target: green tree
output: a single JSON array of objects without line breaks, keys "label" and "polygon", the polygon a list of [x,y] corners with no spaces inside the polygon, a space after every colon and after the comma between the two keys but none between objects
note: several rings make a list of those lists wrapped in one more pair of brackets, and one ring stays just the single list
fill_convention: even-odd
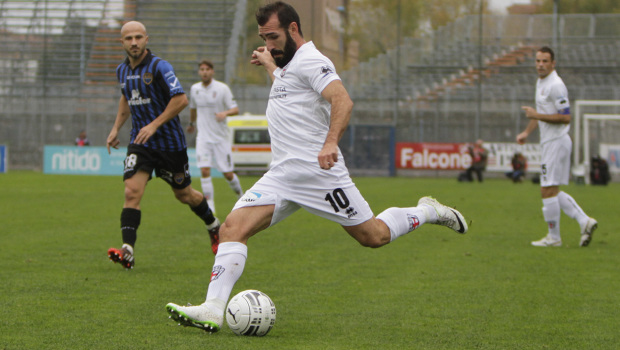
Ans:
[{"label": "green tree", "polygon": [[[558,12],[561,13],[620,13],[620,2],[617,0],[562,0],[558,2]],[[543,0],[540,10],[541,13],[551,13],[553,9],[554,0]]]},{"label": "green tree", "polygon": [[413,36],[419,26],[422,10],[422,1],[416,0],[359,0],[350,2],[350,6],[348,10],[348,28],[346,28],[347,39],[359,42],[359,60],[363,61],[369,58],[385,52],[389,49],[396,46],[399,26],[401,36]]},{"label": "green tree", "polygon": [[355,40],[359,42],[359,60],[364,61],[379,54],[384,53],[398,44],[396,39],[399,33],[401,38],[418,36],[425,30],[430,29],[434,30],[451,22],[462,16],[479,13],[481,1],[484,11],[487,7],[487,0],[358,0],[350,2],[349,15],[349,25],[346,32],[349,40]]}]

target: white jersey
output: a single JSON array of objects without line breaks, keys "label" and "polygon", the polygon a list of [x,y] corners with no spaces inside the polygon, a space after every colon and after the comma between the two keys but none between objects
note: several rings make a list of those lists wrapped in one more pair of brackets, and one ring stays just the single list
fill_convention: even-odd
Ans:
[{"label": "white jersey", "polygon": [[[537,80],[536,91],[536,112],[543,114],[570,114],[570,107],[567,89],[564,83],[555,70],[545,78]],[[570,124],[557,124],[538,121],[540,132],[540,144],[545,143],[549,141],[557,139],[569,133]]]},{"label": "white jersey", "polygon": [[197,109],[197,142],[218,143],[225,140],[228,140],[230,132],[228,128],[226,119],[222,121],[216,121],[215,114],[238,106],[229,87],[225,84],[217,80],[213,79],[209,85],[205,87],[202,82],[192,85],[190,92],[190,109]]},{"label": "white jersey", "polygon": [[[304,164],[320,170],[318,162],[318,155],[324,144],[330,125],[330,115],[331,105],[320,95],[324,88],[333,81],[340,79],[332,62],[317,50],[311,41],[304,44],[298,49],[290,62],[283,68],[277,68],[273,73],[275,77],[270,93],[269,100],[266,112],[271,140],[272,158],[271,168],[274,169],[280,165],[291,164]],[[339,149],[338,164],[345,165],[342,155]]]}]

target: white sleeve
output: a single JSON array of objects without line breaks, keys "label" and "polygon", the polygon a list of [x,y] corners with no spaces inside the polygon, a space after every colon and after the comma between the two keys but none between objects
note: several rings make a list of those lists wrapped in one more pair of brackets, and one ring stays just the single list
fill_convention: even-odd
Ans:
[{"label": "white sleeve", "polygon": [[235,100],[231,90],[230,89],[227,85],[223,85],[225,86],[224,103],[226,107],[227,110],[230,109],[237,107],[237,105],[236,100]]},{"label": "white sleeve", "polygon": [[303,65],[302,72],[304,78],[308,80],[313,89],[320,94],[327,85],[335,80],[340,80],[340,79],[332,62],[326,56],[310,57]]},{"label": "white sleeve", "polygon": [[553,85],[551,89],[550,96],[558,113],[563,114],[570,114],[570,105],[569,101],[567,87],[563,84],[559,83]]}]

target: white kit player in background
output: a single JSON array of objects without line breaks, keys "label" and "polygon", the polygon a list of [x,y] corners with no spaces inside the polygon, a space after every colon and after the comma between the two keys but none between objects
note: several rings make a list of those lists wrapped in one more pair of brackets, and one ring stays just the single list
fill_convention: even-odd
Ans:
[{"label": "white kit player in background", "polygon": [[214,167],[222,173],[231,188],[236,194],[239,199],[243,193],[240,182],[234,170],[231,145],[229,137],[230,131],[227,125],[227,117],[237,115],[239,110],[230,88],[222,82],[213,79],[214,69],[212,62],[204,60],[199,63],[199,74],[202,81],[192,85],[190,92],[190,123],[187,129],[187,133],[193,133],[197,125],[196,149],[197,165],[201,172],[201,186],[205,197],[211,210],[215,213],[214,192],[210,168]]},{"label": "white kit player in background", "polygon": [[413,208],[389,208],[375,217],[370,207],[352,181],[339,148],[338,143],[349,122],[353,104],[331,61],[317,50],[312,42],[306,42],[303,38],[298,15],[294,8],[282,2],[274,2],[260,8],[256,14],[260,36],[266,44],[253,52],[251,63],[265,68],[273,81],[266,113],[268,122],[273,158],[269,171],[237,202],[220,229],[220,245],[215,259],[205,303],[197,306],[182,306],[171,303],[165,306],[171,317],[182,325],[198,327],[214,333],[221,327],[227,301],[235,284],[242,274],[247,258],[247,240],[257,233],[283,220],[301,208],[315,215],[337,223],[362,246],[376,248],[383,246],[427,223],[445,226],[459,233],[466,233],[468,228],[464,217],[457,211],[442,204],[430,197],[422,197]]},{"label": "white kit player in background", "polygon": [[581,231],[580,246],[585,247],[590,243],[594,231],[597,227],[597,221],[587,215],[570,195],[559,189],[559,185],[567,185],[569,181],[570,161],[572,142],[568,134],[570,127],[571,116],[567,89],[564,83],[555,70],[554,52],[548,47],[542,47],[536,53],[536,66],[538,77],[536,88],[536,109],[526,106],[522,107],[530,121],[523,132],[518,135],[516,139],[519,144],[523,144],[530,133],[538,126],[540,130],[540,143],[542,147],[541,177],[540,181],[543,206],[543,215],[548,227],[548,234],[540,240],[532,242],[533,246],[562,246],[560,231],[560,218],[561,210],[579,223]]}]

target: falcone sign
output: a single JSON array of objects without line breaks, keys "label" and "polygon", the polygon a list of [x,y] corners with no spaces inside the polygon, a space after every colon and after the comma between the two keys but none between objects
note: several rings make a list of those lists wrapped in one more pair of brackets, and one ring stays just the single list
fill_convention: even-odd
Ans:
[{"label": "falcone sign", "polygon": [[[397,143],[396,146],[395,164],[397,169],[460,170],[466,169],[471,166],[472,160],[468,152],[470,144],[466,143]],[[511,170],[511,159],[516,152],[522,153],[526,158],[528,162],[528,170],[539,172],[541,158],[540,145],[537,143],[531,143],[523,145],[512,143],[485,142],[483,146],[488,150],[487,171],[503,172]]]}]

